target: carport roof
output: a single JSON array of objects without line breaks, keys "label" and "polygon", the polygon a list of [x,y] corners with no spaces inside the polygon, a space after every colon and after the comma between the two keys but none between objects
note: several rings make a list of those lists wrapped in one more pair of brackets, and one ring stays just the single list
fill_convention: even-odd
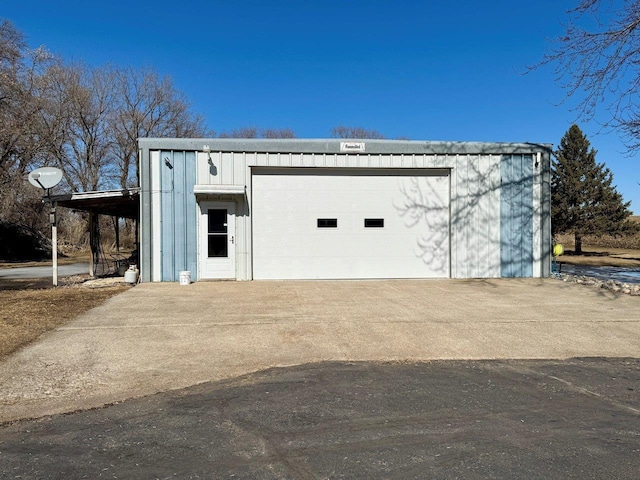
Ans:
[{"label": "carport roof", "polygon": [[131,188],[129,189],[98,191],[67,193],[69,194],[51,195],[50,200],[61,206],[75,210],[86,211],[104,215],[115,216],[125,218],[138,219],[140,208],[140,188]]}]

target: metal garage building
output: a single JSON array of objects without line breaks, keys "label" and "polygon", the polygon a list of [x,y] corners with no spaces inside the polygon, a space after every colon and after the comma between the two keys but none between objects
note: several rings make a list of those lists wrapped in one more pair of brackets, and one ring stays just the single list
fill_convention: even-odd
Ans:
[{"label": "metal garage building", "polygon": [[142,281],[176,281],[180,271],[190,270],[192,279],[290,279],[542,277],[550,274],[550,145],[523,143],[486,143],[359,140],[150,139],[139,140],[141,169],[140,264]]}]

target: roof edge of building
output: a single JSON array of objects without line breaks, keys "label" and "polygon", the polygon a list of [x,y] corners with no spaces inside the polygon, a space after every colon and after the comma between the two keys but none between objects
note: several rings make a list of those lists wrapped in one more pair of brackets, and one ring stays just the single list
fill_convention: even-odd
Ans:
[{"label": "roof edge of building", "polygon": [[221,152],[310,153],[349,154],[435,154],[439,155],[474,154],[510,154],[542,152],[551,153],[552,144],[528,142],[481,142],[435,141],[344,139],[232,139],[210,138],[139,138],[139,148],[153,150],[176,150]]}]

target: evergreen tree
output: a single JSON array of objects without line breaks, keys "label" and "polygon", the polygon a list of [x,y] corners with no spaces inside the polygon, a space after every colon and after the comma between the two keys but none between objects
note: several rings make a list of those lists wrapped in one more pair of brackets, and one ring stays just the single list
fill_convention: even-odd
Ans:
[{"label": "evergreen tree", "polygon": [[575,254],[582,254],[582,236],[588,234],[617,234],[633,230],[633,225],[627,220],[631,213],[629,209],[630,202],[625,202],[613,183],[613,173],[602,163],[596,163],[596,152],[578,126],[573,124],[561,139],[559,148],[554,152],[555,158],[552,167],[551,191],[552,195],[552,224],[554,233],[571,233],[575,237]]}]

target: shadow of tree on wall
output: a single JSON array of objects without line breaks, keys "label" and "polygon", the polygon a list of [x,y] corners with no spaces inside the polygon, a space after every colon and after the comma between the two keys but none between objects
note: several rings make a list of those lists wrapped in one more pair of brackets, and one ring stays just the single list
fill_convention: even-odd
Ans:
[{"label": "shadow of tree on wall", "polygon": [[[416,255],[433,268],[446,271],[449,258],[447,252],[451,251],[451,276],[456,277],[485,278],[490,277],[529,277],[535,274],[533,270],[534,260],[542,260],[541,273],[545,277],[549,272],[548,260],[551,247],[549,206],[549,171],[550,151],[546,145],[530,145],[543,153],[539,161],[537,155],[516,150],[512,153],[479,152],[467,155],[434,155],[432,164],[437,168],[450,168],[451,190],[448,198],[432,183],[416,178],[404,181],[399,185],[400,197],[394,206],[409,228],[416,228]],[[536,184],[540,185],[538,195],[534,194]],[[534,221],[534,216],[539,216],[540,221]]]},{"label": "shadow of tree on wall", "polygon": [[394,202],[394,206],[405,222],[405,226],[409,228],[417,228],[419,231],[415,253],[426,264],[430,265],[434,271],[445,274],[449,274],[449,199],[443,197],[436,185],[449,181],[447,177],[421,176],[401,180],[399,185],[402,198],[398,203]]}]

